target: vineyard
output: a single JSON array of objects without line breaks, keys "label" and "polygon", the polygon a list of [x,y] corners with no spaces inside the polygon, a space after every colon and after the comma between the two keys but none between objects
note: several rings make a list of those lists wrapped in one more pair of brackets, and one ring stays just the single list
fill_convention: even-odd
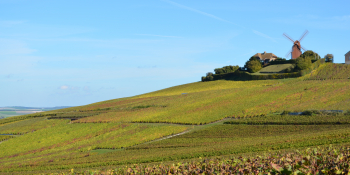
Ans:
[{"label": "vineyard", "polygon": [[[14,134],[12,135],[0,135],[0,174],[28,174],[66,172],[73,170],[83,172],[93,169],[101,169],[121,167],[132,164],[138,164],[137,167],[122,168],[116,170],[126,173],[149,171],[167,171],[180,172],[185,174],[191,172],[228,171],[235,172],[240,171],[237,167],[251,167],[263,162],[278,161],[265,167],[264,172],[284,171],[286,162],[282,163],[277,160],[291,155],[283,155],[247,162],[241,158],[233,160],[241,162],[234,165],[229,161],[231,165],[223,169],[219,156],[250,154],[258,155],[264,152],[283,150],[305,149],[309,147],[333,144],[340,145],[339,149],[347,155],[346,149],[341,146],[350,143],[350,79],[344,78],[347,70],[346,65],[326,64],[322,65],[310,74],[299,78],[272,80],[246,81],[227,81],[223,80],[191,83],[136,96],[100,102],[88,105],[0,119],[0,134]],[[189,165],[165,166],[150,170],[147,164],[158,164],[162,162],[178,162],[187,160]],[[334,150],[323,150],[322,155],[330,154],[335,155]],[[306,115],[287,115],[291,112],[304,112]],[[295,153],[295,160],[303,159],[305,156]],[[301,164],[296,161],[288,164],[293,167]],[[323,112],[329,110],[337,110],[342,112],[333,113]],[[216,162],[217,166],[213,167],[214,163],[209,165],[207,161]],[[190,168],[196,165],[201,165],[200,169]],[[326,161],[333,161],[331,155]],[[194,158],[198,162],[189,162]],[[200,156],[204,160],[197,160]],[[256,171],[251,168],[249,172]],[[332,72],[337,71],[339,75]],[[293,168],[300,171],[304,170]]]},{"label": "vineyard", "polygon": [[61,173],[70,174],[101,174],[112,175],[123,174],[127,175],[138,174],[143,174],[147,175],[152,174],[183,174],[187,175],[194,174],[245,174],[249,173],[254,174],[316,174],[348,174],[350,165],[349,163],[350,151],[350,146],[331,147],[320,147],[298,151],[290,152],[265,153],[264,155],[253,156],[221,158],[200,158],[195,161],[180,162],[169,164],[147,165],[139,164],[106,170],[96,170],[74,171],[74,169]]},{"label": "vineyard", "polygon": [[350,77],[350,65],[346,64],[334,64],[328,63],[321,66],[320,69],[318,69],[311,73],[308,79],[313,80],[335,79],[349,79]]}]

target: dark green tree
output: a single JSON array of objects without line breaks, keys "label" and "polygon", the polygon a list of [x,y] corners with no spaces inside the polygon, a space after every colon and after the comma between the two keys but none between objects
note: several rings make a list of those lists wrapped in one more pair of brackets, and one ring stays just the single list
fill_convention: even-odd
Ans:
[{"label": "dark green tree", "polygon": [[310,68],[312,64],[311,57],[307,57],[305,58],[300,56],[300,57],[297,58],[296,61],[295,69],[300,70],[304,70]]},{"label": "dark green tree", "polygon": [[214,69],[215,74],[221,74],[234,72],[238,70],[239,68],[238,64],[237,66],[235,66],[229,65],[231,66],[226,66],[222,68],[218,68]]},{"label": "dark green tree", "polygon": [[325,55],[325,60],[326,62],[330,62],[333,63],[334,58],[333,54],[329,54]]},{"label": "dark green tree", "polygon": [[308,57],[312,60],[317,60],[322,58],[316,53],[311,50],[307,50],[309,51],[305,51],[300,57],[307,58]]},{"label": "dark green tree", "polygon": [[262,69],[262,64],[258,59],[252,58],[250,60],[246,62],[245,66],[249,72],[254,73]]}]

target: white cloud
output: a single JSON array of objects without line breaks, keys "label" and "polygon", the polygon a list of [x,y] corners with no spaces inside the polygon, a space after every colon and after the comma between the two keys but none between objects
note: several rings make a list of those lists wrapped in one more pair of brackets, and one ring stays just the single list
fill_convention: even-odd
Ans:
[{"label": "white cloud", "polygon": [[64,85],[59,88],[64,90],[70,88],[68,86]]},{"label": "white cloud", "polygon": [[179,4],[169,0],[161,0],[163,1],[171,4],[180,8],[195,12],[211,18],[224,22],[230,23],[240,27],[244,28],[246,28],[242,26],[234,23],[230,21],[226,20],[211,14],[195,9],[184,5]]},{"label": "white cloud", "polygon": [[268,39],[274,42],[278,42],[276,40],[269,36],[258,31],[254,30],[252,30],[253,32],[254,33],[258,35]]}]

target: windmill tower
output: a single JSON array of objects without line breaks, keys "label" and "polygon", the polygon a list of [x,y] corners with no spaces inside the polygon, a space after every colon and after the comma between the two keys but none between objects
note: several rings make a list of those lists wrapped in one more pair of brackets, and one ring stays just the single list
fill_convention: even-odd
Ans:
[{"label": "windmill tower", "polygon": [[302,53],[301,49],[303,49],[305,51],[307,50],[301,46],[300,43],[304,37],[308,34],[308,31],[306,30],[299,40],[295,40],[295,41],[285,33],[283,35],[288,39],[293,42],[293,45],[291,51],[290,50],[286,56],[286,59],[291,53],[291,59],[295,59],[299,57]]}]

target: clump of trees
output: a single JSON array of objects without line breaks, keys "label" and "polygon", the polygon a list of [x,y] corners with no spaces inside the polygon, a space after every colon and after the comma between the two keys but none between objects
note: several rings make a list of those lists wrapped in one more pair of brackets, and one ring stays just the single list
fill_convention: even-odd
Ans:
[{"label": "clump of trees", "polygon": [[251,73],[253,73],[257,72],[262,69],[262,64],[259,59],[255,58],[256,57],[252,57],[246,62],[244,67],[248,69],[247,70]]},{"label": "clump of trees", "polygon": [[334,58],[333,54],[328,54],[326,55],[325,56],[325,60],[326,62],[330,62],[333,63],[334,59]]},{"label": "clump of trees", "polygon": [[312,64],[312,62],[310,58],[310,57],[299,57],[296,59],[296,63],[295,68],[297,70],[304,70],[310,68]]},{"label": "clump of trees", "polygon": [[[223,78],[231,75],[226,73],[231,73],[236,72],[235,75],[240,78],[244,77],[247,78],[247,74],[251,79],[261,79],[265,77],[269,79],[279,77],[279,75],[274,75],[270,77],[270,75],[266,76],[266,75],[257,78],[258,75],[251,75],[246,73],[246,71],[253,73],[260,71],[263,67],[267,65],[284,64],[291,64],[293,65],[282,71],[284,73],[289,73],[291,74],[280,76],[286,78],[296,77],[298,72],[301,73],[301,72],[305,73],[305,71],[313,67],[313,63],[322,58],[318,54],[310,50],[306,51],[296,59],[287,60],[283,58],[278,57],[276,60],[269,62],[264,65],[264,62],[261,62],[259,58],[252,57],[245,63],[244,67],[234,66],[226,66],[219,68],[214,69],[215,74],[209,71],[205,76],[202,77],[202,81],[212,81],[215,79],[225,79]],[[325,57],[326,59],[329,58],[328,60],[333,60],[333,55],[328,53]],[[319,61],[316,63],[320,64]],[[297,75],[300,76],[300,74]]]},{"label": "clump of trees", "polygon": [[205,77],[204,75],[202,78],[203,83],[205,81],[213,81],[214,80],[213,73],[212,72],[208,72]]},{"label": "clump of trees", "polygon": [[231,65],[229,66],[225,66],[221,68],[218,68],[214,69],[215,74],[221,74],[234,72],[238,70],[239,68],[238,64],[237,66],[233,66]]},{"label": "clump of trees", "polygon": [[296,59],[296,62],[295,67],[296,71],[303,70],[310,68],[312,64],[312,60],[318,60],[322,58],[316,53],[310,50],[309,50],[307,51],[306,51]]},{"label": "clump of trees", "polygon": [[310,58],[312,60],[318,60],[322,58],[316,53],[311,50],[307,50],[309,51],[305,51],[300,57],[306,58]]}]

